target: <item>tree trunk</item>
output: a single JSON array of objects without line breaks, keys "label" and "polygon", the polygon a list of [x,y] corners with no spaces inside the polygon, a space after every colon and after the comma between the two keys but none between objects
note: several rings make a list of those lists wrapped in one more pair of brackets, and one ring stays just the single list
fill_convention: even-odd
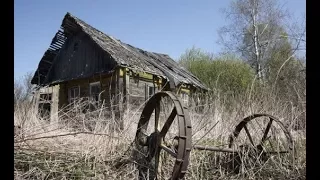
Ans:
[{"label": "tree trunk", "polygon": [[257,9],[256,1],[254,0],[253,2],[252,17],[254,32],[253,41],[254,39],[254,49],[255,53],[256,69],[256,73],[258,77],[259,80],[262,81],[261,66],[260,55],[260,51],[258,43],[258,27],[256,21],[257,11],[256,7]]}]

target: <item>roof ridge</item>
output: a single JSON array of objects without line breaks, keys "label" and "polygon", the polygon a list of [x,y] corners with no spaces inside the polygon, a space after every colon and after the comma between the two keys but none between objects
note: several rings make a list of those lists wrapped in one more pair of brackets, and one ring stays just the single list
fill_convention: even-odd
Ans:
[{"label": "roof ridge", "polygon": [[72,13],[67,12],[66,16],[67,15],[70,16],[72,19],[73,17],[74,21],[75,19],[78,25],[80,21],[81,24],[85,24],[84,25],[97,31],[102,34],[108,36],[108,37],[112,36],[92,26],[88,23],[80,18],[76,16],[71,14]]},{"label": "roof ridge", "polygon": [[113,36],[98,29],[92,26],[85,21],[81,19],[74,15],[73,15],[69,12],[68,11],[66,15],[70,16],[70,17],[75,19],[76,21],[80,21],[80,23],[82,23],[91,28],[99,32],[100,33],[120,42],[126,45],[132,46],[132,47],[143,50],[144,51],[152,53],[157,54],[168,56],[171,57],[168,54],[156,52],[143,49],[122,41],[114,36]]}]

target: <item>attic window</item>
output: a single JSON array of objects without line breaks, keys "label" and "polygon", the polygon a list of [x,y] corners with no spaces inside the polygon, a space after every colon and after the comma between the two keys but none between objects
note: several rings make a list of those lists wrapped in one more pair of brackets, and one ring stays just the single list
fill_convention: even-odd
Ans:
[{"label": "attic window", "polygon": [[79,46],[78,42],[75,42],[73,50],[75,51],[78,50],[78,46]]}]

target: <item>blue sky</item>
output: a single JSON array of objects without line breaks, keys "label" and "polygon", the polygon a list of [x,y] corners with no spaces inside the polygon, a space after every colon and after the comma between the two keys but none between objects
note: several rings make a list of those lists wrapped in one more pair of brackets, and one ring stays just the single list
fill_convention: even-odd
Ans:
[{"label": "blue sky", "polygon": [[[195,46],[214,53],[218,53],[220,49],[216,42],[218,39],[218,29],[227,23],[220,9],[228,7],[230,0],[164,0],[160,1],[134,0],[65,0],[46,1],[42,0],[14,0],[14,77],[18,78],[29,72],[35,71],[41,58],[48,47],[53,37],[59,28],[65,14],[69,12],[96,28],[125,42],[143,49],[166,54],[177,60],[181,54],[188,48]],[[297,16],[305,12],[306,4],[306,0],[280,0],[281,3],[285,2],[288,9]]]}]

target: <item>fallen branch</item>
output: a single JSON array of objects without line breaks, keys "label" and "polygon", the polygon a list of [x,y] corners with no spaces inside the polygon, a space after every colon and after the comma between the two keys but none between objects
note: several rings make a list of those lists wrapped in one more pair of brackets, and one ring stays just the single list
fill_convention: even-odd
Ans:
[{"label": "fallen branch", "polygon": [[14,142],[17,143],[19,143],[32,140],[46,139],[51,138],[60,137],[74,135],[81,134],[85,134],[98,135],[107,136],[109,137],[118,139],[119,137],[112,136],[108,134],[103,133],[99,133],[83,132],[75,132],[73,133],[60,134],[58,135],[46,136],[31,138],[24,139],[19,141]]}]

